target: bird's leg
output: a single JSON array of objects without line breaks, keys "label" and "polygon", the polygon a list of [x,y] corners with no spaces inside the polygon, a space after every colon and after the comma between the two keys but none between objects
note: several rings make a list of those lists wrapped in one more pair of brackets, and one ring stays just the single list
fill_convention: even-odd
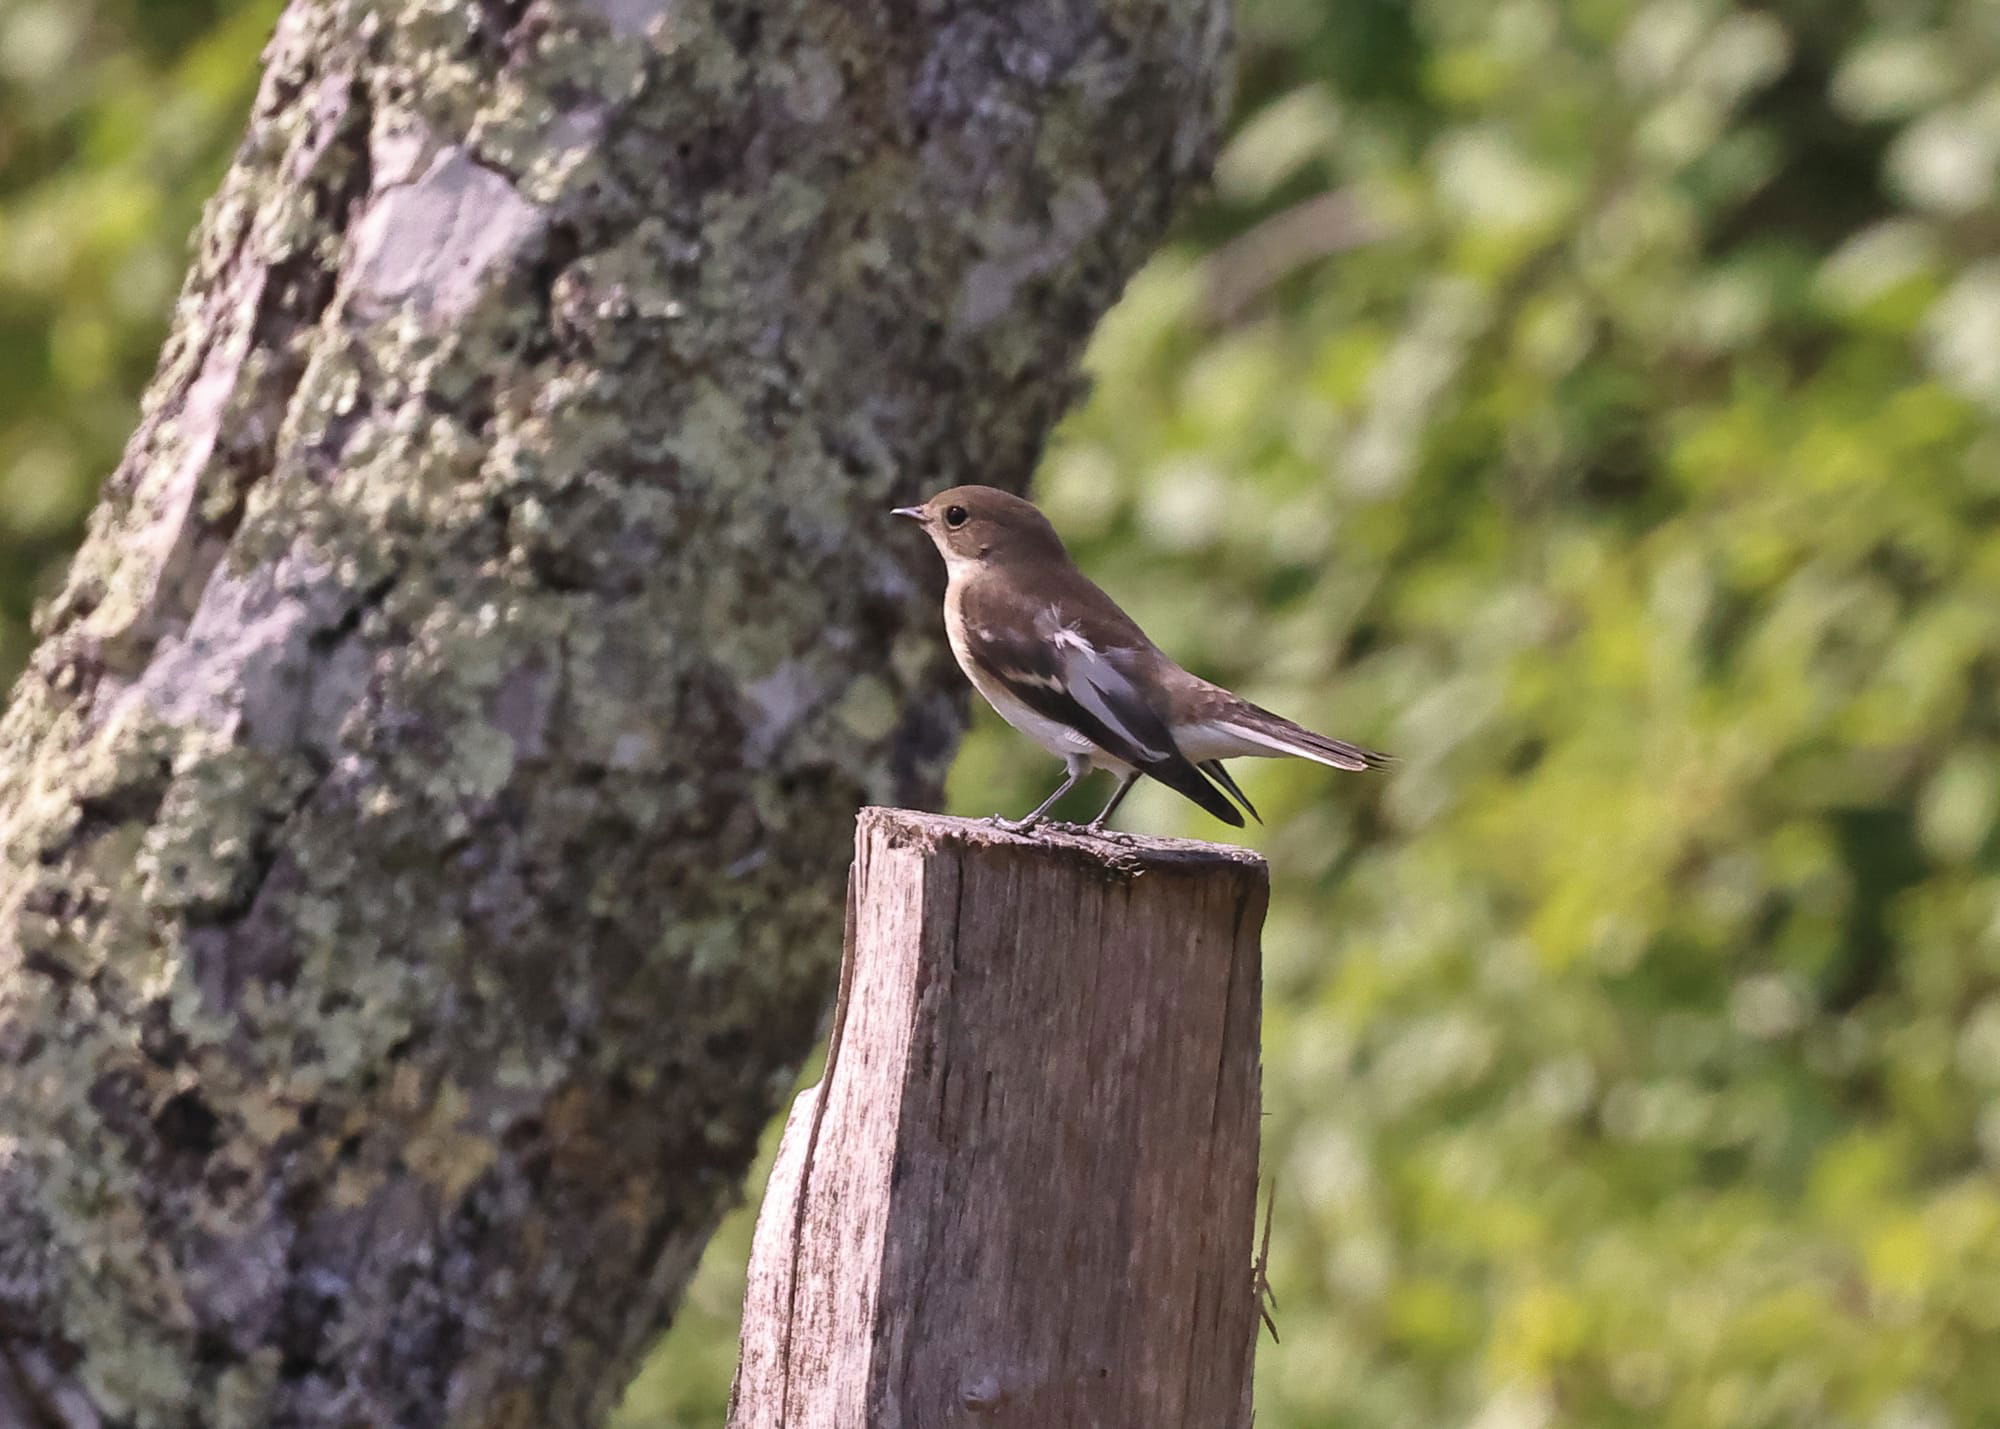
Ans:
[{"label": "bird's leg", "polygon": [[1096,817],[1085,826],[1086,833],[1102,833],[1106,823],[1138,779],[1140,771],[1132,770],[1123,776],[1109,801]]},{"label": "bird's leg", "polygon": [[994,819],[997,826],[1010,832],[1019,833],[1029,832],[1042,822],[1049,810],[1089,772],[1089,762],[1082,754],[1067,758],[1067,776],[1063,783],[1031,813],[1019,821],[1010,821],[1003,818]]}]

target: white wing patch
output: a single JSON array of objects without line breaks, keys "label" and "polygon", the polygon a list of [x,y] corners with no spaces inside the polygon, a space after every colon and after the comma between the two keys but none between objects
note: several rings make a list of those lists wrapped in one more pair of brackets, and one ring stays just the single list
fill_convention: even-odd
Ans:
[{"label": "white wing patch", "polygon": [[1174,752],[1137,735],[1120,708],[1145,708],[1142,694],[1107,656],[1114,652],[1098,652],[1075,626],[1058,623],[1060,616],[1053,606],[1044,610],[1043,632],[1060,659],[1066,692],[1143,758],[1152,761],[1165,760]]},{"label": "white wing patch", "polygon": [[[1068,654],[1073,653],[1088,655],[1095,653],[1085,638],[1073,626],[1059,625],[1047,634],[1052,645]],[[1052,618],[1055,613],[1052,608],[1047,614]]]}]

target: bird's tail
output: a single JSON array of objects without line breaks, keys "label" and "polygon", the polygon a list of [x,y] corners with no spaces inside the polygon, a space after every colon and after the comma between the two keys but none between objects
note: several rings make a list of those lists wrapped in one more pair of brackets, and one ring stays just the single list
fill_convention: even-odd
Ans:
[{"label": "bird's tail", "polygon": [[1233,779],[1220,759],[1213,759],[1204,762],[1198,767],[1235,800],[1250,817],[1261,824],[1261,818],[1254,806]]},{"label": "bird's tail", "polygon": [[1242,753],[1299,757],[1339,769],[1355,771],[1381,768],[1393,762],[1394,757],[1317,733],[1240,698],[1226,714],[1214,722],[1215,727],[1241,740],[1246,747]]},{"label": "bird's tail", "polygon": [[1223,793],[1192,763],[1176,752],[1171,758],[1144,766],[1143,772],[1193,801],[1215,817],[1234,827],[1244,827],[1244,819]]}]

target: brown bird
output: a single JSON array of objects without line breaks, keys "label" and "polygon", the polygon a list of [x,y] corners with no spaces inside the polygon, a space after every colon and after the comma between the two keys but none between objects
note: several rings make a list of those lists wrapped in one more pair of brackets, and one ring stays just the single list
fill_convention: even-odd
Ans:
[{"label": "brown bird", "polygon": [[1257,813],[1222,764],[1234,757],[1295,757],[1350,771],[1381,767],[1389,757],[1346,742],[1322,736],[1189,673],[1160,651],[1122,609],[1074,565],[1053,526],[1032,503],[995,488],[963,485],[892,513],[919,522],[947,563],[945,622],[951,648],[967,678],[1003,719],[1065,762],[1067,777],[1051,796],[1020,822],[999,821],[1016,832],[1031,829],[1095,766],[1120,776],[1114,796],[1086,828],[1100,831],[1141,774],[1157,779],[1232,826],[1244,826],[1230,796],[1254,819]]}]

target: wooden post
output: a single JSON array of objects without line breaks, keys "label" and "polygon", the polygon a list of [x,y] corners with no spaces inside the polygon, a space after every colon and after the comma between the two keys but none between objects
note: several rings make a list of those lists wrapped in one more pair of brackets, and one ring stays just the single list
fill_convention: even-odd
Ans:
[{"label": "wooden post", "polygon": [[1267,899],[1267,868],[1247,850],[1179,841],[1101,840],[1055,830],[1024,838],[978,822],[870,807],[858,824],[841,995],[823,1080],[795,1100],[756,1229],[730,1429],[1245,1429],[1257,1311],[1251,1266],[1258,1146],[1259,937]]}]

